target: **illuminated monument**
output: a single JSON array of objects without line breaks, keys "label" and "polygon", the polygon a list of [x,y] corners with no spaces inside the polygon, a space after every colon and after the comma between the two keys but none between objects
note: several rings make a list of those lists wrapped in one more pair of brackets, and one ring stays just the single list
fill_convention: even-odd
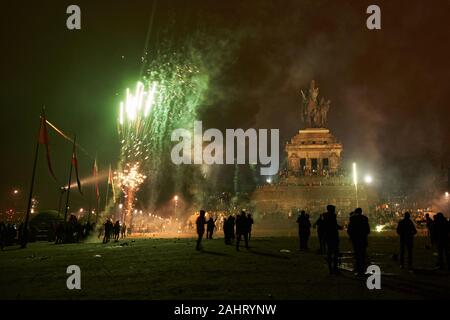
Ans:
[{"label": "illuminated monument", "polygon": [[303,209],[310,213],[323,213],[327,204],[334,204],[342,214],[348,213],[357,207],[361,207],[367,212],[368,208],[367,191],[363,185],[355,186],[352,176],[345,174],[341,164],[341,155],[343,151],[343,146],[326,127],[328,114],[330,107],[330,101],[323,98],[318,99],[319,91],[313,79],[307,95],[302,90],[301,120],[306,125],[305,129],[299,131],[285,146],[287,161],[286,167],[280,171],[278,181],[258,187],[252,195],[252,199],[256,212],[260,214],[278,212],[294,212],[299,209]]}]

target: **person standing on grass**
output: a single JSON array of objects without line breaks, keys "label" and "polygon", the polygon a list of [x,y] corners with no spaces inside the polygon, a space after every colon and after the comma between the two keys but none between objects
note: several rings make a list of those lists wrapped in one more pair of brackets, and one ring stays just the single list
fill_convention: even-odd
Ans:
[{"label": "person standing on grass", "polygon": [[449,243],[450,223],[440,211],[434,217],[434,223],[435,241],[438,252],[438,261],[437,265],[441,270],[444,269],[444,257],[445,257],[448,269],[450,270],[450,262]]},{"label": "person standing on grass", "polygon": [[408,268],[412,270],[413,256],[413,240],[414,236],[417,232],[416,228],[410,218],[410,213],[405,211],[404,217],[398,224],[397,229],[397,233],[400,237],[400,265],[401,269],[404,269],[404,262],[405,248],[408,253]]},{"label": "person standing on grass", "polygon": [[121,237],[122,239],[126,237],[126,230],[127,228],[125,223],[123,223],[121,227]]},{"label": "person standing on grass", "polygon": [[339,230],[342,230],[342,228],[337,222],[337,216],[335,212],[335,205],[327,205],[327,211],[323,215],[323,220],[324,238],[326,243],[327,249],[327,261],[330,273],[331,274],[338,274],[339,252]]},{"label": "person standing on grass", "polygon": [[3,250],[5,245],[6,245],[6,226],[4,222],[2,220],[0,223],[0,249]]},{"label": "person standing on grass", "polygon": [[252,214],[249,213],[247,216],[248,222],[248,229],[249,227],[248,234],[248,239],[250,242],[251,238],[252,226],[254,223],[254,221],[252,217]]},{"label": "person standing on grass", "polygon": [[196,246],[196,250],[201,250],[201,243],[203,236],[205,232],[205,224],[207,223],[205,217],[205,212],[204,210],[200,210],[200,214],[198,218],[196,220],[196,226],[198,237]]},{"label": "person standing on grass", "polygon": [[434,247],[435,243],[434,228],[434,223],[433,219],[430,218],[429,213],[426,213],[425,217],[425,221],[427,232],[427,237],[431,248]]},{"label": "person standing on grass", "polygon": [[308,241],[310,234],[310,232],[311,224],[309,220],[309,216],[307,215],[306,214],[304,210],[302,210],[297,220],[298,226],[299,238],[300,246],[300,250],[307,250],[308,248]]},{"label": "person standing on grass", "polygon": [[321,254],[327,253],[326,252],[326,245],[324,237],[323,222],[323,214],[320,214],[318,219],[316,221],[313,226],[315,228],[317,228],[317,233],[320,247],[319,248],[318,252]]},{"label": "person standing on grass", "polygon": [[355,261],[355,270],[358,276],[362,276],[365,274],[366,266],[366,252],[368,244],[368,236],[370,233],[370,228],[368,218],[362,214],[362,208],[357,208],[354,213],[350,218],[350,220],[347,231],[353,246],[354,255]]},{"label": "person standing on grass", "polygon": [[247,249],[249,249],[248,242],[249,226],[249,222],[247,217],[245,211],[242,211],[241,214],[236,217],[236,250],[239,251],[239,244],[242,236],[244,237],[246,250]]},{"label": "person standing on grass", "polygon": [[117,220],[114,226],[114,238],[115,242],[118,242],[119,241],[120,231],[121,229],[120,222],[121,221]]},{"label": "person standing on grass", "polygon": [[235,228],[236,218],[232,215],[230,215],[228,219],[229,223],[229,233],[230,239],[231,245],[235,239]]},{"label": "person standing on grass", "polygon": [[104,234],[103,243],[108,243],[110,239],[111,234],[113,230],[113,223],[109,220],[111,219],[107,219],[106,223],[104,225]]},{"label": "person standing on grass", "polygon": [[223,221],[223,225],[224,241],[226,245],[231,244],[231,239],[229,229],[229,221],[226,216]]},{"label": "person standing on grass", "polygon": [[207,239],[212,239],[213,233],[214,233],[215,225],[215,220],[211,217],[210,217],[207,222]]}]

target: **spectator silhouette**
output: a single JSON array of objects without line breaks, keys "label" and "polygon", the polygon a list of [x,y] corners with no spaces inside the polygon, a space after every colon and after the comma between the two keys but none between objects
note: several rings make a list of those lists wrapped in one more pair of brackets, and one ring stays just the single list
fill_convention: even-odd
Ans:
[{"label": "spectator silhouette", "polygon": [[196,226],[198,237],[196,246],[196,250],[201,250],[201,243],[203,236],[205,232],[205,224],[207,223],[205,217],[205,212],[204,210],[200,210],[200,214],[198,218],[196,220]]},{"label": "spectator silhouette", "polygon": [[434,228],[436,244],[438,252],[438,261],[437,265],[441,270],[444,269],[444,256],[445,256],[447,267],[450,271],[450,265],[449,242],[449,223],[442,213],[440,212],[434,216]]},{"label": "spectator silhouette", "polygon": [[215,227],[215,219],[214,221],[212,217],[210,217],[207,222],[207,239],[212,239],[213,234]]},{"label": "spectator silhouette", "polygon": [[114,239],[116,243],[119,239],[121,227],[120,224],[120,222],[121,221],[117,220],[114,226]]},{"label": "spectator silhouette", "polygon": [[121,237],[122,239],[126,237],[126,230],[127,228],[125,223],[123,223],[121,227]]},{"label": "spectator silhouette", "polygon": [[434,227],[434,223],[433,218],[432,220],[427,212],[425,216],[425,221],[427,232],[428,241],[429,241],[431,247],[434,247],[435,245],[435,240]]},{"label": "spectator silhouette", "polygon": [[416,228],[410,218],[410,213],[405,211],[404,217],[398,224],[397,229],[397,233],[400,237],[400,265],[403,270],[404,266],[404,262],[405,248],[408,254],[408,268],[411,269],[413,262],[413,240],[414,236],[417,232]]},{"label": "spectator silhouette", "polygon": [[320,247],[319,248],[318,252],[321,254],[327,253],[326,252],[326,244],[324,236],[323,223],[323,214],[320,214],[318,219],[316,221],[313,226],[315,228],[317,228],[317,233]]},{"label": "spectator silhouette", "polygon": [[225,244],[231,244],[231,240],[229,228],[229,220],[226,216],[223,221],[223,225],[224,239]]},{"label": "spectator silhouette", "polygon": [[324,236],[327,248],[327,261],[330,273],[331,274],[338,274],[339,252],[339,230],[342,230],[342,228],[337,222],[337,217],[335,211],[335,206],[331,205],[327,205],[327,211],[323,215],[323,220]]},{"label": "spectator silhouette", "polygon": [[5,224],[2,220],[2,222],[0,222],[0,249],[3,250],[6,245],[7,231],[7,229]]},{"label": "spectator silhouette", "polygon": [[104,234],[103,243],[105,243],[109,242],[111,234],[113,230],[113,224],[108,218],[104,225]]},{"label": "spectator silhouette", "polygon": [[242,235],[244,238],[245,242],[245,246],[248,250],[248,243],[249,223],[245,211],[242,211],[241,214],[236,217],[236,250],[239,251],[239,245]]},{"label": "spectator silhouette", "polygon": [[248,241],[252,240],[251,239],[252,225],[253,227],[254,221],[251,214],[250,213],[247,215],[248,223],[248,229],[249,227],[248,234]]},{"label": "spectator silhouette", "polygon": [[366,266],[366,251],[368,244],[368,236],[370,233],[370,228],[368,218],[362,214],[362,208],[357,208],[351,216],[347,231],[353,246],[354,255],[355,261],[355,270],[358,276],[362,276],[365,274]]},{"label": "spectator silhouette", "polygon": [[298,217],[297,221],[299,229],[298,230],[299,234],[300,250],[307,250],[308,248],[308,241],[310,234],[310,232],[311,224],[309,220],[309,216],[302,210],[299,216]]},{"label": "spectator silhouette", "polygon": [[229,219],[228,217],[229,225],[229,229],[231,242],[233,242],[235,239],[235,228],[236,218],[232,215],[230,215]]}]

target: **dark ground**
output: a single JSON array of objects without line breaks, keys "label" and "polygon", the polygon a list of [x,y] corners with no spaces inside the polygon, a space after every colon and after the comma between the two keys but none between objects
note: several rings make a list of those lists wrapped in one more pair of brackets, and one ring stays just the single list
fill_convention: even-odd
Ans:
[{"label": "dark ground", "polygon": [[[238,252],[231,246],[225,246],[222,238],[204,241],[204,252],[194,251],[195,240],[191,238],[168,239],[128,239],[109,244],[93,243],[56,245],[44,242],[30,243],[27,249],[11,247],[0,253],[0,299],[291,299],[412,299],[435,298],[448,299],[450,291],[450,277],[447,271],[431,271],[437,258],[430,249],[425,249],[425,238],[417,237],[415,249],[415,267],[420,268],[413,273],[399,269],[398,263],[392,259],[392,254],[397,252],[398,239],[392,236],[375,234],[370,237],[370,255],[372,263],[378,264],[382,269],[381,290],[367,290],[365,279],[358,279],[350,272],[344,270],[340,276],[329,276],[324,257],[316,253],[317,238],[313,237],[310,242],[311,251],[307,252],[297,252],[297,239],[293,237],[259,237],[252,240],[251,249]],[[73,264],[80,266],[82,290],[67,290],[66,285],[66,267]],[[341,239],[341,251],[350,251],[349,241],[344,235]],[[289,252],[279,252],[286,248]],[[344,258],[344,262],[352,261]]]}]

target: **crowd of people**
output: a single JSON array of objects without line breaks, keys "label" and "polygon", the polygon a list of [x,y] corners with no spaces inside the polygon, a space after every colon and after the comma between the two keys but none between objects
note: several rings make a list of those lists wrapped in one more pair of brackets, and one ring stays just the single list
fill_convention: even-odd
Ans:
[{"label": "crowd of people", "polygon": [[[343,226],[338,222],[335,205],[328,205],[325,212],[319,215],[316,221],[312,224],[309,216],[304,210],[299,213],[296,221],[298,225],[299,251],[307,251],[312,228],[316,229],[319,242],[318,254],[325,254],[330,273],[337,274],[341,254],[339,250],[340,238],[339,232],[345,228],[353,249],[355,275],[361,276],[365,274],[367,265],[367,249],[369,245],[368,238],[370,233],[369,218],[358,208],[351,212],[347,223]],[[226,245],[235,245],[238,252],[243,238],[246,249],[248,249],[254,221],[251,214],[247,214],[244,210],[239,214],[220,217],[219,226],[217,222],[218,218],[208,217],[203,209],[195,221],[197,236],[196,250],[202,250],[202,241],[206,231],[206,239],[211,240],[216,231],[222,229],[224,234],[224,241]],[[446,266],[450,271],[450,221],[440,212],[431,217],[426,213],[424,221],[427,230],[428,248],[436,249],[438,257],[436,266],[442,269]],[[414,243],[414,238],[417,233],[416,225],[409,212],[405,212],[395,228],[399,238],[399,262],[401,268],[413,269]],[[71,215],[66,223],[60,222],[51,224],[51,229],[53,236],[48,239],[57,243],[75,243],[86,239],[95,228],[95,224],[87,222],[83,224],[78,221],[76,216]],[[103,243],[108,243],[112,239],[116,242],[127,236],[127,226],[118,220],[114,224],[111,219],[107,219],[105,223],[99,227],[98,239],[103,236]],[[2,250],[6,246],[20,243],[22,225],[6,224],[0,221],[0,245]]]},{"label": "crowd of people", "polygon": [[[328,204],[326,213],[321,214],[315,223],[311,225],[308,214],[304,211],[301,211],[297,219],[299,235],[300,250],[308,250],[308,242],[311,232],[311,227],[317,228],[317,233],[319,241],[319,253],[323,254],[326,253],[328,266],[331,274],[338,274],[339,256],[340,258],[339,245],[339,231],[345,228],[337,223],[336,207]],[[354,268],[356,275],[360,276],[364,275],[367,265],[367,257],[368,237],[370,233],[369,219],[363,213],[360,207],[351,212],[347,228],[347,233],[353,246],[354,264]],[[449,253],[450,245],[450,223],[442,213],[438,213],[431,219],[427,214],[426,223],[430,245],[437,249],[438,255],[437,267],[443,269],[445,266],[444,260],[446,261],[447,267],[450,271],[450,257]],[[407,255],[407,265],[408,269],[413,269],[413,250],[414,236],[418,233],[409,212],[405,212],[403,217],[397,224],[396,231],[399,237],[400,246],[399,249],[399,262],[402,269],[405,267],[405,256]]]},{"label": "crowd of people", "polygon": [[[245,247],[249,250],[249,243],[251,236],[252,226],[254,222],[251,214],[246,214],[246,211],[241,211],[241,213],[235,217],[233,214],[223,219],[223,226],[225,245],[233,245],[234,240],[236,243],[236,250],[239,251],[240,243],[243,237],[245,243]],[[212,236],[216,227],[215,223],[217,219],[215,221],[211,216],[207,221],[205,217],[206,214],[204,210],[200,210],[200,214],[196,221],[196,229],[198,237],[197,239],[196,250],[201,250],[202,248],[201,244],[205,231],[205,226],[206,224],[207,239],[213,239]]]},{"label": "crowd of people", "polygon": [[103,240],[101,241],[105,244],[108,243],[111,239],[112,237],[115,242],[118,242],[121,237],[122,239],[126,237],[127,227],[125,223],[121,223],[118,219],[114,224],[111,219],[107,219],[103,226],[99,228],[98,239],[100,239],[103,235]]},{"label": "crowd of people", "polygon": [[[94,228],[96,224],[87,222],[83,223],[79,222],[75,215],[70,215],[70,216],[66,224],[62,221],[56,222],[50,222],[48,225],[48,230],[45,231],[45,239],[56,244],[65,243],[77,243],[86,239]],[[23,223],[18,224],[7,224],[3,222],[0,222],[0,246],[2,250],[7,246],[10,246],[22,243],[23,229]],[[27,237],[28,241],[36,241],[36,238],[38,231],[35,226],[29,226],[29,231]]]},{"label": "crowd of people", "polygon": [[[16,236],[17,238],[19,233],[18,231],[20,227],[16,226],[18,225],[8,223],[0,222],[0,247],[2,251],[6,246],[10,246],[16,244]],[[18,238],[17,241],[19,240]]]}]

